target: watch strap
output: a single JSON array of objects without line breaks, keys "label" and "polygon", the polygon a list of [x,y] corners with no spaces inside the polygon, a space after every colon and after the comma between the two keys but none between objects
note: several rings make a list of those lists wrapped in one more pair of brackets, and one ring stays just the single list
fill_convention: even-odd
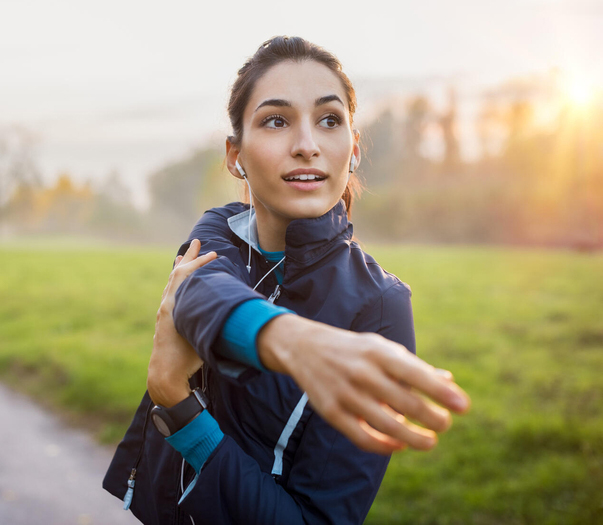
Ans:
[{"label": "watch strap", "polygon": [[159,429],[163,435],[172,435],[188,424],[193,419],[207,408],[207,400],[199,389],[195,389],[188,397],[175,405],[169,408],[161,406],[155,406],[152,412],[152,417],[157,427],[156,417],[159,417],[169,430],[169,434],[165,434],[165,429]]},{"label": "watch strap", "polygon": [[186,398],[172,407],[164,409],[170,416],[173,422],[180,428],[184,427],[189,422],[197,415],[207,408],[207,403],[202,394],[197,388]]}]

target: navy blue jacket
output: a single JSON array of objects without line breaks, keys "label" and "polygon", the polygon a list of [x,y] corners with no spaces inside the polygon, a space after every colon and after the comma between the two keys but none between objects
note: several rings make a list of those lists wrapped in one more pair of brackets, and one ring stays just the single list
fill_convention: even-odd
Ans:
[{"label": "navy blue jacket", "polygon": [[[342,201],[320,218],[293,220],[287,228],[283,285],[279,286],[271,273],[254,292],[251,288],[272,268],[257,249],[257,238],[247,239],[248,206],[237,202],[205,212],[178,253],[183,254],[192,239],[200,238],[203,252],[216,251],[220,257],[194,272],[177,290],[174,318],[177,331],[192,344],[206,364],[203,368],[211,412],[225,435],[192,485],[193,471],[155,429],[148,416],[151,402],[146,394],[123,441],[119,445],[103,486],[118,497],[123,499],[131,471],[136,467],[136,482],[131,509],[146,524],[190,523],[188,516],[197,524],[356,524],[364,521],[385,473],[389,458],[361,451],[313,411],[304,394],[289,376],[255,370],[220,357],[216,350],[221,329],[234,307],[249,299],[272,297],[275,303],[309,319],[358,332],[376,332],[416,352],[409,288],[393,275],[386,272],[352,240],[352,228]],[[251,274],[246,268],[250,248],[252,252]],[[189,487],[179,506],[177,499]]]}]

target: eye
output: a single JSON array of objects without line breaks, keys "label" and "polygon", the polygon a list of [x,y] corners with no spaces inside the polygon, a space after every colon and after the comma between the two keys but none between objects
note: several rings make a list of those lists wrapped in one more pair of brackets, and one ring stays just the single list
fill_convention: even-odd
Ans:
[{"label": "eye", "polygon": [[271,115],[261,120],[261,126],[264,127],[276,129],[277,128],[282,128],[286,127],[287,123],[285,119],[280,115]]},{"label": "eye", "polygon": [[330,128],[334,128],[340,125],[341,123],[341,119],[338,115],[334,114],[330,114],[321,119],[319,124],[323,127]]}]

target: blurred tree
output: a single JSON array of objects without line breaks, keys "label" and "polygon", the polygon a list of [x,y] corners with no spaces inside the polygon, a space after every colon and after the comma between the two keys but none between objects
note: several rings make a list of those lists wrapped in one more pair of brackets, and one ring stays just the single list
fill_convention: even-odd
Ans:
[{"label": "blurred tree", "polygon": [[180,239],[188,234],[202,212],[209,207],[224,205],[227,201],[236,199],[236,191],[232,191],[235,179],[222,168],[224,155],[216,149],[208,148],[196,151],[188,157],[167,166],[150,176],[149,181],[151,197],[151,206],[150,213],[154,232],[165,239]]},{"label": "blurred tree", "polygon": [[382,185],[392,184],[400,174],[401,151],[403,142],[402,125],[395,117],[391,108],[387,108],[375,119],[363,128],[361,136],[361,142],[365,149],[361,168],[362,172],[372,188],[377,188]]},{"label": "blurred tree", "polygon": [[98,189],[98,195],[115,205],[125,207],[132,207],[132,191],[123,181],[119,172],[114,169],[104,178]]},{"label": "blurred tree", "polygon": [[35,162],[35,147],[37,143],[36,137],[25,128],[18,126],[10,126],[0,130],[0,233],[5,230],[6,226],[5,222],[8,211],[7,205],[13,194],[19,187],[21,194],[19,198],[21,209],[26,199],[25,194],[40,186],[41,178]]},{"label": "blurred tree", "polygon": [[38,221],[34,215],[34,211],[38,197],[38,189],[27,183],[21,183],[16,187],[11,196],[4,209],[5,213],[5,228],[9,230],[9,222],[11,230],[29,231],[35,229]]},{"label": "blurred tree", "polygon": [[534,110],[530,101],[521,99],[513,102],[508,110],[506,119],[508,132],[504,155],[517,168],[525,168],[524,163],[529,152],[529,140],[532,136],[534,130],[532,125]]},{"label": "blurred tree", "polygon": [[458,170],[460,166],[460,153],[459,142],[457,136],[457,97],[455,89],[450,86],[448,95],[449,99],[449,106],[447,111],[439,117],[439,124],[441,128],[445,147],[444,152],[444,156],[442,164],[444,171],[449,173]]},{"label": "blurred tree", "polygon": [[34,208],[34,216],[42,230],[51,232],[74,233],[83,233],[86,229],[86,224],[92,214],[93,193],[89,183],[77,188],[68,173],[62,173],[53,186],[38,193]]},{"label": "blurred tree", "polygon": [[410,100],[407,106],[407,111],[404,129],[405,149],[407,158],[417,158],[422,157],[421,148],[428,119],[430,112],[430,105],[427,99],[423,96],[416,96]]},{"label": "blurred tree", "polygon": [[132,196],[130,188],[124,184],[118,170],[112,170],[103,181],[95,194],[91,213],[87,222],[90,231],[112,239],[121,240],[135,240],[139,242],[152,239],[151,232],[147,231],[144,216],[132,205]]},{"label": "blurred tree", "polygon": [[504,134],[504,120],[496,101],[490,94],[486,93],[483,99],[481,108],[476,118],[476,130],[480,145],[481,153],[481,160],[487,162],[500,154],[501,144]]},{"label": "blurred tree", "polygon": [[426,129],[431,116],[431,107],[427,98],[421,95],[413,97],[408,103],[406,110],[406,115],[404,123],[404,135],[402,147],[402,151],[404,166],[404,170],[412,176],[420,175],[426,164],[422,149]]}]

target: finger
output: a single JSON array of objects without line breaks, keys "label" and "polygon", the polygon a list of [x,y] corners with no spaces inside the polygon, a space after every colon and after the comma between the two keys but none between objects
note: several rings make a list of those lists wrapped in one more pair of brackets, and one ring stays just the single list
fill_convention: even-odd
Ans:
[{"label": "finger", "polygon": [[440,375],[444,378],[450,381],[454,381],[454,378],[453,374],[449,371],[444,369],[439,368],[435,368],[435,372]]},{"label": "finger", "polygon": [[212,251],[198,257],[194,260],[189,263],[194,270],[203,266],[212,260],[216,259],[218,257],[217,256],[216,252]]},{"label": "finger", "polygon": [[330,423],[358,447],[365,451],[384,455],[388,455],[400,450],[407,448],[407,445],[379,432],[364,421],[350,414],[343,413],[336,421]]},{"label": "finger", "polygon": [[193,239],[190,244],[189,247],[184,255],[183,260],[184,265],[194,259],[198,256],[201,246],[201,242],[197,239]]},{"label": "finger", "polygon": [[188,262],[182,264],[179,268],[178,274],[179,276],[179,282],[183,281],[187,277],[192,273],[199,268],[203,266],[212,260],[217,258],[217,254],[213,251],[208,253],[195,258],[195,259]]},{"label": "finger", "polygon": [[400,442],[407,443],[410,447],[421,450],[428,450],[434,447],[438,441],[435,432],[416,425],[407,420],[404,416],[396,412],[387,406],[380,403],[369,397],[356,395],[349,400],[350,405],[345,407],[351,412],[356,414],[363,419],[372,427],[380,433],[393,439]]},{"label": "finger", "polygon": [[401,423],[404,429],[402,434],[404,441],[408,443],[408,446],[418,450],[429,450],[436,446],[438,441],[437,435],[434,431],[426,429],[411,422],[404,416],[397,413],[388,406],[384,405],[382,408],[385,414],[395,419]]},{"label": "finger", "polygon": [[448,410],[428,401],[417,393],[389,378],[383,378],[376,375],[371,375],[365,382],[363,386],[372,396],[388,405],[392,410],[409,418],[417,421],[429,429],[438,432],[442,432],[448,429],[452,423],[452,419]]},{"label": "finger", "polygon": [[174,262],[174,267],[178,266],[178,264],[182,261],[183,257],[182,255],[177,256],[177,257]]},{"label": "finger", "polygon": [[383,369],[388,371],[396,380],[401,381],[427,395],[435,401],[456,412],[462,413],[467,411],[470,406],[470,400],[466,393],[457,385],[435,372],[435,368],[409,352],[400,345],[384,340],[386,345],[390,346],[390,351],[386,353],[376,353]]},{"label": "finger", "polygon": [[180,263],[171,273],[168,282],[168,295],[173,290],[175,291],[185,279],[197,269],[201,267],[217,257],[216,252],[210,252],[187,262],[187,256],[189,252],[187,252]]}]

